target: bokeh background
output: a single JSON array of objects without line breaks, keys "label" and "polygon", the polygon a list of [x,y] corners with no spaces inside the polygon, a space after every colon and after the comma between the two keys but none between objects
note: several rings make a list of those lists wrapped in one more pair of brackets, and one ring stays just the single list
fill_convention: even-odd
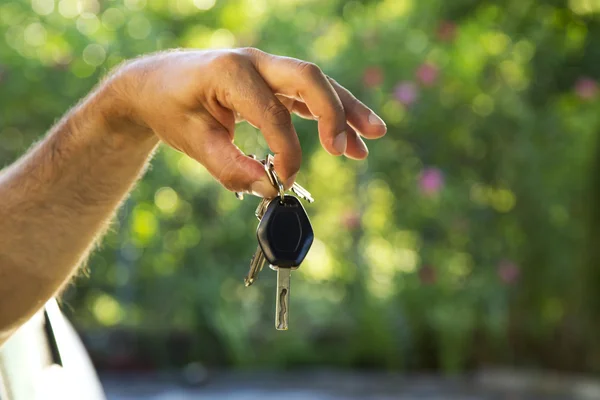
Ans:
[{"label": "bokeh background", "polygon": [[[295,120],[305,156],[298,180],[317,200],[307,207],[317,237],[306,261],[292,276],[291,330],[281,333],[274,329],[275,273],[266,268],[253,286],[245,289],[243,282],[255,244],[257,197],[240,200],[216,184],[202,167],[174,150],[162,148],[149,171],[120,210],[113,227],[81,275],[62,297],[63,308],[82,334],[99,369],[150,370],[181,367],[197,361],[207,366],[277,369],[316,366],[452,373],[493,365],[525,366],[588,373],[600,372],[600,275],[599,148],[600,2],[593,0],[550,1],[408,0],[170,0],[0,0],[0,162],[5,166],[17,158],[110,70],[125,59],[172,47],[214,48],[252,45],[268,52],[312,60],[387,120],[388,136],[368,143],[371,153],[367,161],[358,162],[329,156],[319,146],[315,122]],[[264,156],[268,149],[260,133],[246,123],[238,125],[235,143],[246,152]]]}]

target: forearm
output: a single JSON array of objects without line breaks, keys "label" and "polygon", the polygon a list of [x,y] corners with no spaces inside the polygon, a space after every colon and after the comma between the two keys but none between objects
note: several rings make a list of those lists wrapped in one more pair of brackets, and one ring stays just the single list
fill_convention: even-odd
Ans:
[{"label": "forearm", "polygon": [[117,207],[143,170],[158,140],[146,129],[125,123],[118,118],[110,118],[115,109],[111,96],[99,90],[62,119],[42,141],[17,162],[0,173],[0,342],[27,319],[67,282],[87,255],[95,240],[101,235]]}]

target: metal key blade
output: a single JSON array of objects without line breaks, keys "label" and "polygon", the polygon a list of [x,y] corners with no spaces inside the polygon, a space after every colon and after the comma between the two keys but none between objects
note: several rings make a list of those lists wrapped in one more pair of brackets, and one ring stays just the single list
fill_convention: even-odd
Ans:
[{"label": "metal key blade", "polygon": [[255,212],[255,216],[260,220],[261,220],[265,212],[267,207],[269,204],[271,200],[269,199],[263,198],[259,203]]},{"label": "metal key blade", "polygon": [[310,203],[314,203],[314,199],[311,194],[307,190],[297,183],[296,182],[292,185],[291,189],[297,196],[304,199]]},{"label": "metal key blade", "polygon": [[263,252],[260,246],[258,246],[257,250],[252,258],[250,264],[250,268],[248,274],[244,280],[245,286],[248,287],[253,284],[257,277],[259,272],[261,271],[265,263],[265,257]]},{"label": "metal key blade", "polygon": [[290,282],[291,268],[277,268],[277,286],[276,309],[276,319],[275,324],[277,330],[287,330],[288,328],[289,307],[290,293]]}]

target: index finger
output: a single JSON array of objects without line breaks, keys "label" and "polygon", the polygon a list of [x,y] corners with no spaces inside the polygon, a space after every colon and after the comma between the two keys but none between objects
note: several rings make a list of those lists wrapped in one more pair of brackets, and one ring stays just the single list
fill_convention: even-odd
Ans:
[{"label": "index finger", "polygon": [[287,188],[291,187],[301,164],[301,150],[299,141],[288,110],[278,99],[251,64],[249,68],[240,69],[235,79],[229,80],[226,84],[232,84],[225,102],[227,107],[237,112],[246,120],[261,131],[269,147],[274,154],[274,166]]},{"label": "index finger", "polygon": [[250,52],[250,57],[259,73],[274,92],[304,102],[310,111],[316,118],[318,122],[320,140],[323,147],[331,154],[340,155],[345,152],[347,143],[346,120],[346,114],[340,97],[320,68],[314,64],[292,58],[275,56],[254,49]]}]

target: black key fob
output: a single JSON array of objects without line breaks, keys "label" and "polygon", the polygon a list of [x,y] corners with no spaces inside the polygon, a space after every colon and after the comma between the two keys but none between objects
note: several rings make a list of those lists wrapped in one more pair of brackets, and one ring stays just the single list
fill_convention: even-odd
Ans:
[{"label": "black key fob", "polygon": [[304,208],[298,199],[291,195],[285,195],[283,200],[279,197],[274,198],[268,206],[257,228],[257,239],[268,262],[272,265],[285,268],[298,267],[306,256],[314,240],[314,233],[308,216]]}]

